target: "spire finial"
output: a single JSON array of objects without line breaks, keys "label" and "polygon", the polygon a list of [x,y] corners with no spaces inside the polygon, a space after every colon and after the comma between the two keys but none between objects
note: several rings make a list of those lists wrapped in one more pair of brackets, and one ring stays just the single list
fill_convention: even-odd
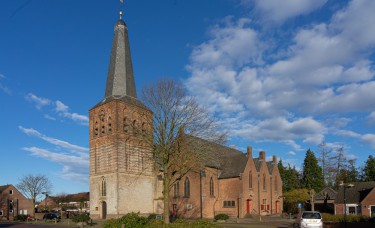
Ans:
[{"label": "spire finial", "polygon": [[120,16],[120,20],[122,20],[122,15],[123,13],[121,9],[122,8],[124,7],[124,0],[120,0],[121,3],[120,8],[120,13],[119,11]]}]

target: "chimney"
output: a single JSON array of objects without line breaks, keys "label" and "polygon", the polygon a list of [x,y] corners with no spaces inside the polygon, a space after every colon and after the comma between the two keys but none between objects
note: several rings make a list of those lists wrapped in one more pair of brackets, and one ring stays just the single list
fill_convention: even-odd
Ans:
[{"label": "chimney", "polygon": [[260,151],[259,154],[259,158],[260,160],[264,160],[264,162],[266,158],[265,151]]},{"label": "chimney", "polygon": [[247,146],[247,152],[248,158],[252,158],[252,147],[251,146]]},{"label": "chimney", "polygon": [[275,166],[277,163],[277,156],[275,155],[273,155],[273,162]]}]

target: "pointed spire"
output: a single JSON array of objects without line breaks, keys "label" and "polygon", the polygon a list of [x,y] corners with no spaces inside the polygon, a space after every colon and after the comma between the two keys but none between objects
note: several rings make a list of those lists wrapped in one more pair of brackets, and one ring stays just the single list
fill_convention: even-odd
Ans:
[{"label": "pointed spire", "polygon": [[106,86],[105,97],[116,96],[130,96],[137,99],[136,90],[134,76],[133,72],[129,41],[128,36],[128,31],[127,27],[125,23],[122,19],[122,13],[120,10],[120,19],[116,22],[114,30],[114,35],[111,52],[110,61],[107,78]]}]

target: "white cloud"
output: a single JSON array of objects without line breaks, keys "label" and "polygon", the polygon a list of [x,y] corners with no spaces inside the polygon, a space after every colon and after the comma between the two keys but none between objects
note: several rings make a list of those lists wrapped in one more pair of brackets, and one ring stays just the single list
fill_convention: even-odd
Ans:
[{"label": "white cloud", "polygon": [[33,136],[41,139],[56,146],[64,148],[72,151],[75,152],[81,153],[82,152],[87,152],[88,150],[88,148],[83,147],[71,144],[68,142],[61,140],[49,137],[42,134],[36,130],[32,128],[25,128],[21,126],[19,126],[19,128],[21,131],[29,136]]},{"label": "white cloud", "polygon": [[51,101],[49,99],[41,97],[39,97],[32,93],[28,93],[25,97],[26,100],[30,102],[34,103],[37,109],[41,109],[42,107],[47,106],[51,104]]},{"label": "white cloud", "polygon": [[370,123],[375,123],[375,111],[374,111],[370,113],[367,118],[368,119]]},{"label": "white cloud", "polygon": [[[10,89],[2,84],[1,82],[0,84],[0,90],[1,90],[5,93],[9,95],[13,94],[12,93]],[[0,72],[0,80],[7,78],[2,74]]]},{"label": "white cloud", "polygon": [[366,134],[362,136],[362,140],[366,143],[370,145],[371,147],[375,148],[375,134]]},{"label": "white cloud", "polygon": [[361,135],[355,132],[348,130],[339,130],[335,132],[337,133],[335,134],[347,137],[358,138],[362,137],[361,136]]},{"label": "white cloud", "polygon": [[78,182],[84,182],[88,183],[89,158],[86,156],[76,156],[63,154],[61,153],[51,152],[48,150],[36,147],[24,147],[23,150],[31,152],[31,155],[45,159],[52,162],[57,163],[63,166],[63,171],[62,169],[61,175],[63,178],[71,180]]},{"label": "white cloud", "polygon": [[254,3],[256,9],[264,20],[270,20],[276,22],[281,22],[287,19],[295,17],[301,15],[307,14],[323,6],[328,0],[282,0],[283,1],[277,0],[242,0],[242,3],[245,4]]},{"label": "white cloud", "polygon": [[[223,126],[230,130],[231,134],[250,140],[264,141],[293,142],[300,140],[307,144],[319,144],[328,133],[360,139],[359,134],[344,129],[351,119],[343,116],[347,114],[373,112],[375,105],[374,63],[370,59],[375,43],[375,33],[372,28],[375,23],[375,15],[368,15],[375,11],[375,1],[353,0],[343,9],[336,11],[330,20],[323,23],[307,25],[290,32],[291,39],[284,40],[283,36],[265,37],[264,31],[255,27],[249,19],[240,18],[237,22],[232,18],[227,20],[225,24],[213,26],[210,39],[195,47],[191,55],[191,61],[187,68],[192,75],[186,80],[186,86],[192,95],[196,96],[202,104],[219,117]],[[327,1],[262,1],[252,1],[258,9],[273,15],[273,19],[282,20],[310,12],[324,5]],[[298,151],[297,145],[287,143],[294,151]],[[360,40],[355,39],[355,32],[359,33]],[[361,17],[361,12],[369,17]],[[274,44],[283,43],[280,47]],[[362,27],[357,25],[364,23]],[[364,18],[369,21],[363,22]]]},{"label": "white cloud", "polygon": [[58,99],[55,103],[55,111],[61,115],[63,117],[68,118],[83,125],[87,126],[89,121],[88,117],[87,116],[69,112],[69,107],[60,101]]},{"label": "white cloud", "polygon": [[296,154],[296,152],[292,151],[287,152],[288,156],[289,155],[295,156]]}]

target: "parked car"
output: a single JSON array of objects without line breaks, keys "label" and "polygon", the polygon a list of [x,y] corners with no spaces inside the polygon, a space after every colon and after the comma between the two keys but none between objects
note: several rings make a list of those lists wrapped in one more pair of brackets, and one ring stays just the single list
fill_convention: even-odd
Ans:
[{"label": "parked car", "polygon": [[45,215],[44,213],[43,219],[46,220],[53,220],[55,219],[60,220],[61,218],[61,216],[55,213],[46,213]]},{"label": "parked car", "polygon": [[314,227],[315,228],[322,228],[323,226],[323,221],[320,212],[314,211],[305,211],[301,213],[297,219],[296,223],[295,224],[294,223],[295,227],[306,228]]}]

